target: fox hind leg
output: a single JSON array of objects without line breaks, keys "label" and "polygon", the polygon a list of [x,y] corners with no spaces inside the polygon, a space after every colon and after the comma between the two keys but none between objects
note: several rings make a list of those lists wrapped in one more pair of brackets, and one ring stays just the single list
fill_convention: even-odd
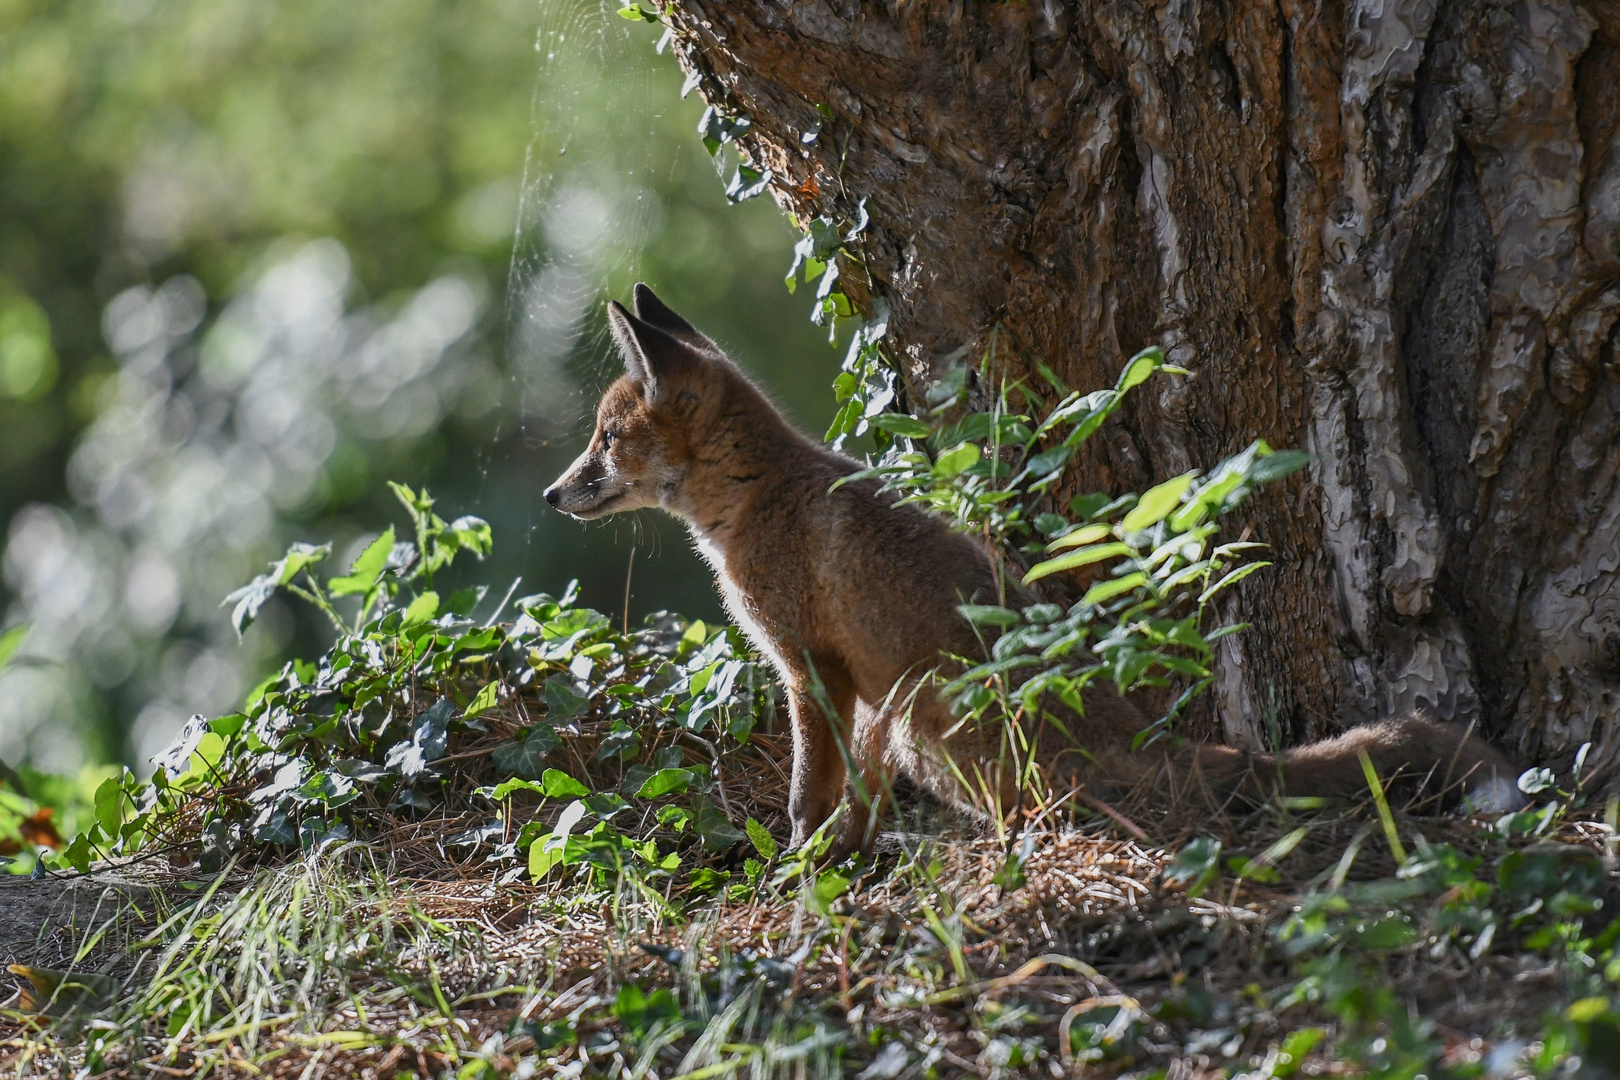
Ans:
[{"label": "fox hind leg", "polygon": [[816,662],[814,674],[795,680],[796,685],[788,689],[788,701],[793,733],[793,758],[788,814],[793,827],[792,846],[800,846],[835,810],[845,788],[846,769],[843,749],[840,745],[849,729],[845,718],[854,714],[855,694],[853,683],[840,664],[833,662]]},{"label": "fox hind leg", "polygon": [[849,812],[841,826],[838,841],[830,854],[835,862],[854,852],[870,856],[880,822],[892,799],[895,770],[889,747],[891,719],[886,710],[858,701],[855,707],[856,720],[851,748],[855,768],[849,792]]}]

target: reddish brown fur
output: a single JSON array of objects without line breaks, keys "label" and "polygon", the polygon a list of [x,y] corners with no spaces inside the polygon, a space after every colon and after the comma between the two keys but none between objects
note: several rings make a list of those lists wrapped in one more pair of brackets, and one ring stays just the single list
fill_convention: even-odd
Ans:
[{"label": "reddish brown fur", "polygon": [[[853,798],[838,849],[869,848],[875,823],[872,814],[900,770],[957,805],[1012,807],[1018,789],[995,732],[982,736],[959,723],[933,692],[931,676],[953,655],[982,656],[983,645],[956,609],[961,602],[994,602],[995,587],[987,557],[975,542],[913,506],[898,505],[871,480],[833,487],[861,465],[798,432],[714,345],[638,285],[636,318],[614,304],[609,311],[628,369],[601,398],[592,444],[545,495],[554,505],[583,519],[656,505],[682,518],[715,571],[728,610],[778,670],[786,685],[794,735],[790,812],[798,844],[832,813],[846,793],[846,747],[865,798]],[[1070,782],[1104,792],[1157,769],[1195,779],[1192,787],[1221,799],[1236,794],[1263,799],[1279,782],[1287,793],[1354,796],[1366,790],[1358,753],[1367,751],[1380,773],[1434,774],[1441,784],[1512,777],[1511,766],[1494,748],[1422,717],[1382,722],[1275,758],[1214,745],[1131,754],[1130,740],[1148,721],[1133,702],[1103,690],[1090,695],[1078,733],[1090,760],[1047,733],[1036,752],[1053,782]]]}]

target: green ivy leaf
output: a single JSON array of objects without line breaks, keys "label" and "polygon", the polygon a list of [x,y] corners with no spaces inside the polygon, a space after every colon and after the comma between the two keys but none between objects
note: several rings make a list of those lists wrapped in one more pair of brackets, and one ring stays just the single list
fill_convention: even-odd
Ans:
[{"label": "green ivy leaf", "polygon": [[722,888],[729,879],[731,875],[729,871],[720,871],[706,867],[700,867],[692,872],[690,879],[690,888],[692,893],[699,896],[711,894]]},{"label": "green ivy leaf", "polygon": [[94,806],[96,819],[102,830],[110,836],[117,836],[123,823],[124,792],[119,777],[110,777],[100,784],[94,793]]},{"label": "green ivy leaf", "polygon": [[321,562],[330,554],[331,544],[315,545],[294,542],[280,561],[271,568],[277,585],[285,585],[291,582],[298,573]]},{"label": "green ivy leaf", "polygon": [[206,720],[200,715],[194,715],[187,722],[168,747],[151,758],[153,764],[159,767],[164,775],[172,779],[184,775],[193,753],[204,734],[208,733],[210,728]]},{"label": "green ivy leaf", "polygon": [[497,703],[500,686],[500,682],[496,680],[488,683],[483,687],[469,704],[464,714],[464,719],[471,719],[494,707]]},{"label": "green ivy leaf", "polygon": [[852,881],[849,877],[834,871],[829,870],[817,875],[810,896],[812,907],[825,916],[829,913],[831,904],[847,891]]},{"label": "green ivy leaf", "polygon": [[541,778],[543,792],[547,797],[558,798],[583,798],[591,794],[586,786],[566,772],[555,769],[546,769]]},{"label": "green ivy leaf", "polygon": [[488,522],[476,516],[466,515],[456,519],[446,527],[442,540],[446,547],[452,550],[466,550],[481,559],[492,550],[492,529]]},{"label": "green ivy leaf", "polygon": [[529,848],[529,862],[528,869],[532,880],[537,882],[546,876],[552,868],[564,861],[569,836],[586,812],[587,806],[577,799],[566,807],[553,829],[535,839]]},{"label": "green ivy leaf", "polygon": [[552,724],[565,723],[582,713],[588,703],[588,696],[580,692],[577,681],[570,675],[558,673],[548,678],[544,687],[544,698],[547,710],[547,718]]},{"label": "green ivy leaf", "polygon": [[636,793],[639,798],[658,798],[667,795],[685,792],[696,775],[692,770],[684,768],[664,768],[659,770],[646,780]]},{"label": "green ivy leaf", "polygon": [[544,796],[545,791],[541,784],[531,780],[514,777],[506,780],[491,788],[481,788],[477,792],[495,801],[504,800],[519,791],[525,791]]},{"label": "green ivy leaf", "polygon": [[693,824],[705,847],[717,853],[727,850],[743,840],[745,835],[735,828],[716,805],[707,796],[699,794],[692,797]]},{"label": "green ivy leaf", "polygon": [[411,739],[394,744],[385,755],[385,766],[409,781],[426,772],[429,764],[443,757],[447,751],[448,725],[455,714],[455,705],[449,698],[441,697],[428,709],[419,714],[412,723]]},{"label": "green ivy leaf", "polygon": [[88,873],[91,861],[91,852],[87,833],[80,833],[61,853],[61,858],[67,862],[72,868],[82,874]]},{"label": "green ivy leaf", "polygon": [[611,757],[623,758],[633,756],[640,751],[642,741],[639,733],[621,721],[615,721],[612,729],[602,740],[598,749],[597,760],[605,760]]},{"label": "green ivy leaf", "polygon": [[530,780],[539,780],[552,771],[544,769],[544,757],[560,745],[560,737],[548,723],[540,722],[520,731],[517,738],[496,745],[491,752],[492,761],[498,771]]},{"label": "green ivy leaf", "polygon": [[665,804],[659,811],[657,818],[659,824],[679,832],[683,832],[691,821],[691,815],[689,811],[674,804]]},{"label": "green ivy leaf", "polygon": [[290,583],[299,572],[322,561],[330,553],[330,544],[318,546],[294,542],[280,560],[271,564],[269,571],[255,578],[247,585],[225,596],[222,606],[235,604],[231,617],[233,625],[240,636],[256,617],[258,612],[278,588]]},{"label": "green ivy leaf", "polygon": [[200,777],[211,773],[222,758],[226,748],[224,740],[212,731],[207,731],[198,741],[188,761],[187,774]]},{"label": "green ivy leaf", "polygon": [[771,170],[761,170],[745,164],[739,164],[724,193],[729,202],[736,203],[752,199],[765,191],[773,177]]}]

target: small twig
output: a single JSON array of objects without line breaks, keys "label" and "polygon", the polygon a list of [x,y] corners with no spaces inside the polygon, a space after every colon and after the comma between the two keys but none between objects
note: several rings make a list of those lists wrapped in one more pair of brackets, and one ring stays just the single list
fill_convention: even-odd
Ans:
[{"label": "small twig", "polygon": [[1074,797],[1093,809],[1106,815],[1124,828],[1136,839],[1145,843],[1151,843],[1148,834],[1124,815],[1103,801],[1082,791],[1076,791]]},{"label": "small twig", "polygon": [[632,578],[634,562],[637,551],[637,546],[633,544],[628,558],[623,602],[622,633],[626,636],[630,635],[628,625]]},{"label": "small twig", "polygon": [[97,874],[120,869],[137,864],[158,856],[170,854],[183,848],[184,844],[177,844],[173,846],[153,849],[116,864],[97,867],[84,871],[60,872],[41,865],[44,879],[64,881],[92,877]]},{"label": "small twig", "polygon": [[521,576],[517,576],[513,581],[501,601],[482,624],[481,628],[488,628],[493,626],[519,586],[522,580]]}]

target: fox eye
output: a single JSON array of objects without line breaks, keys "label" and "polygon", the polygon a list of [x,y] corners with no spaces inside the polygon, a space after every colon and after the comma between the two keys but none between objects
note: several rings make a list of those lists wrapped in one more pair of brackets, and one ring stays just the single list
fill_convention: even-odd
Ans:
[{"label": "fox eye", "polygon": [[603,431],[601,438],[602,445],[604,450],[610,450],[615,440],[615,433],[610,429]]}]

